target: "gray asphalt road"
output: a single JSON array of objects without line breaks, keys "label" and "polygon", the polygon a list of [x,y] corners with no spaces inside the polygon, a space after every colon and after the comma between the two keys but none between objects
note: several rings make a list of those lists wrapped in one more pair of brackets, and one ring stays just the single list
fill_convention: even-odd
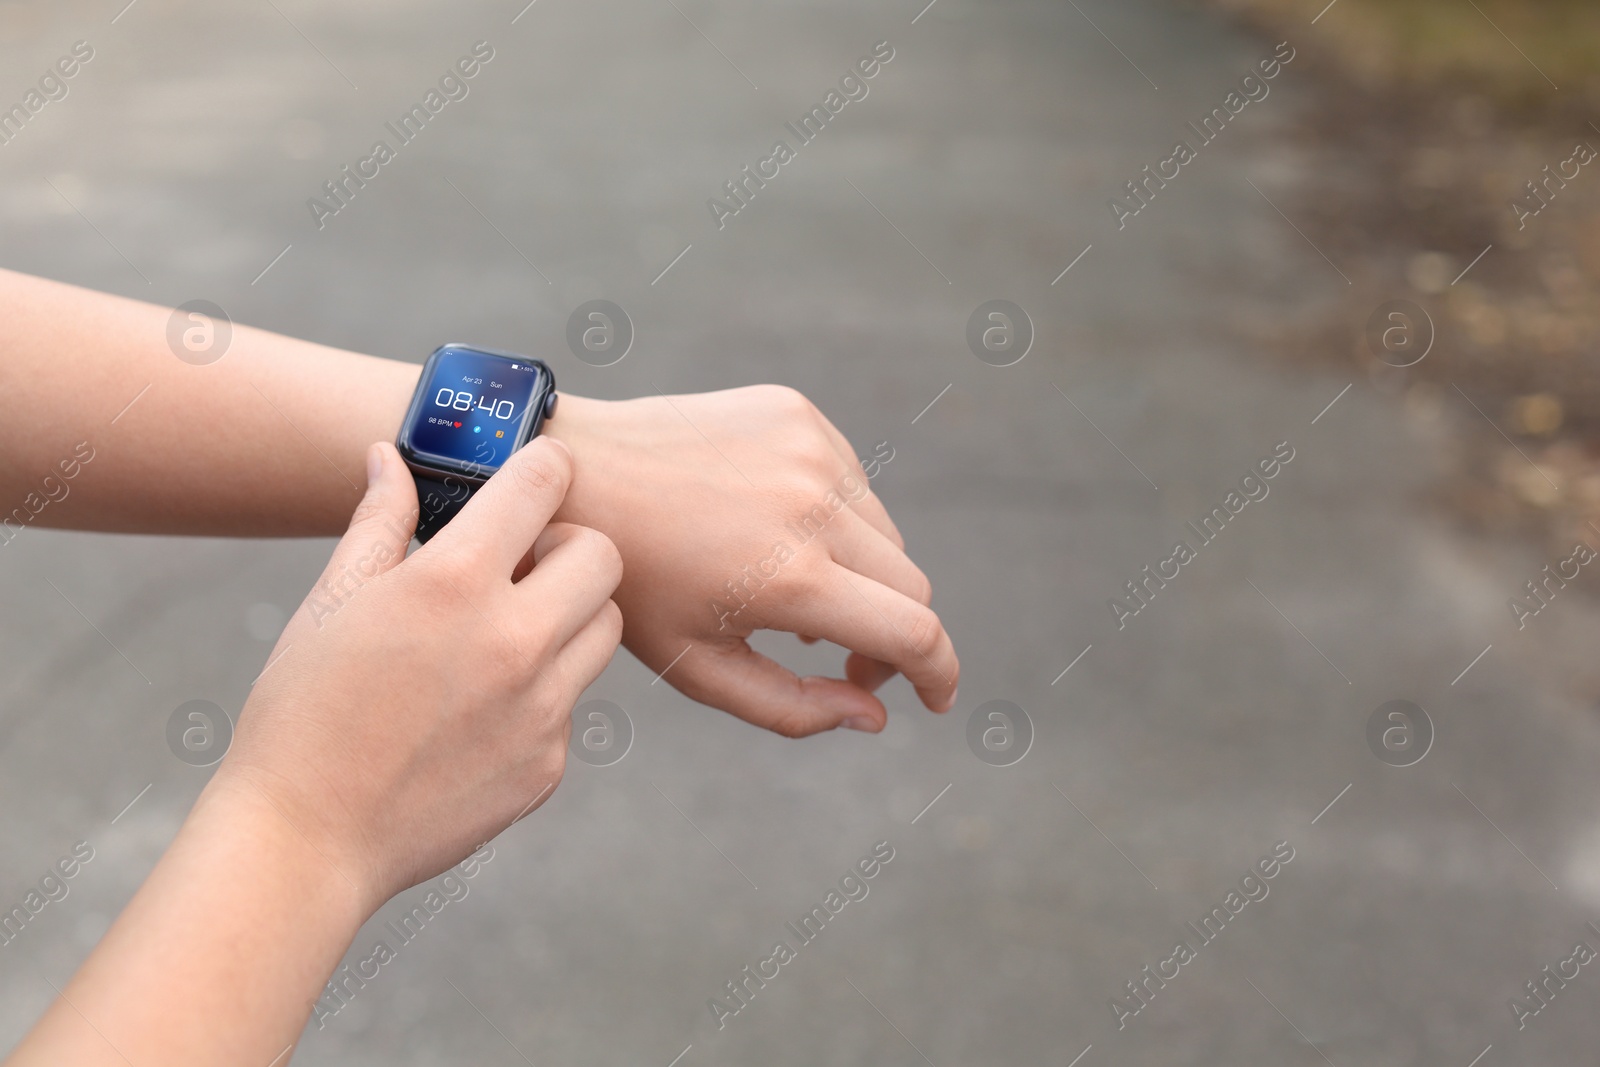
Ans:
[{"label": "gray asphalt road", "polygon": [[[241,322],[413,361],[450,339],[541,354],[570,391],[612,397],[779,380],[806,391],[862,449],[888,440],[896,456],[876,482],[926,571],[963,658],[962,703],[945,719],[926,715],[897,680],[886,734],[783,741],[685,700],[623,654],[590,692],[627,710],[637,737],[614,767],[574,765],[552,801],[495,843],[494,860],[340,1014],[309,1027],[295,1061],[306,1064],[1339,1064],[1494,1064],[1592,1059],[1599,980],[1585,968],[1519,1033],[1507,1002],[1581,940],[1600,948],[1600,840],[1594,791],[1600,612],[1567,595],[1518,633],[1504,602],[1549,561],[1526,545],[1473,538],[1429,501],[1462,435],[1490,432],[1465,405],[1408,406],[1367,378],[1307,375],[1245,339],[1342,297],[1347,283],[1286,218],[1303,165],[1282,136],[1318,99],[1294,61],[1120,231],[1105,203],[1210,111],[1275,44],[1167,3],[811,3],[747,9],[700,0],[358,5],[139,3],[0,6],[0,103],[8,104],[80,38],[95,57],[0,155],[5,266],[169,304],[209,298]],[[331,544],[134,538],[28,531],[0,549],[0,901],[8,906],[80,839],[96,858],[0,955],[0,1045],[18,1039],[148,872],[207,776],[169,752],[164,729],[175,706],[199,698],[238,711],[286,613],[302,598]],[[494,52],[472,84],[319,230],[307,203],[480,40]],[[706,204],[882,40],[894,59],[721,230]],[[722,1030],[706,1006],[881,841],[893,861]],[[565,349],[567,314],[597,296],[627,308],[639,336],[621,364],[593,369]],[[964,337],[973,309],[993,298],[1023,306],[1037,333],[1026,359],[1003,369],[978,361]],[[1390,767],[1367,747],[1368,717],[1393,698],[1425,707],[1436,736],[1420,764]],[[969,717],[991,700],[1012,701],[1032,720],[1032,747],[1011,767],[988,766],[968,746]],[[1294,456],[1211,544],[1187,532],[1283,442]],[[1191,931],[1281,841],[1293,857],[1209,944]],[[1183,537],[1197,554],[1121,628],[1108,602]],[[1120,1030],[1113,1001],[1183,940],[1194,954]],[[763,644],[796,666],[831,669],[841,653],[775,638]],[[414,890],[362,931],[349,959],[363,959]],[[1314,48],[1314,27],[1286,29],[1293,45]]]}]

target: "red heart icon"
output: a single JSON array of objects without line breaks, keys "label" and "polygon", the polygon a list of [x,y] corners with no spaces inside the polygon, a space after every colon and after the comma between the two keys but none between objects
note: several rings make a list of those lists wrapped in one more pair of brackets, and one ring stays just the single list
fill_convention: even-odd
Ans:
[{"label": "red heart icon", "polygon": [[459,428],[462,424],[458,421],[453,423],[454,427]]}]

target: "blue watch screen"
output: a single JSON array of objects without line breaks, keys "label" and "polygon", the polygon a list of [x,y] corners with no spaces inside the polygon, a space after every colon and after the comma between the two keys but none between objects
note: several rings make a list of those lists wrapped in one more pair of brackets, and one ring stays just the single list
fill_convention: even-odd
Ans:
[{"label": "blue watch screen", "polygon": [[530,412],[529,407],[540,393],[540,371],[537,365],[466,349],[448,349],[436,360],[431,378],[425,383],[410,433],[410,445],[425,461],[429,456],[442,458],[486,475],[498,469],[514,451]]}]

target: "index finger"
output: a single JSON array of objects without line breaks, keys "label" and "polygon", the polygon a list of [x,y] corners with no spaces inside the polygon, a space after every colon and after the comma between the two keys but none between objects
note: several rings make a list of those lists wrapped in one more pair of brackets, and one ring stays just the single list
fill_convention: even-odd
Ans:
[{"label": "index finger", "polygon": [[497,470],[453,519],[420,551],[444,552],[483,560],[497,575],[507,579],[558,509],[571,483],[574,473],[572,453],[565,444],[549,437],[538,437],[517,451]]},{"label": "index finger", "polygon": [[887,586],[831,563],[820,580],[820,587],[801,599],[782,626],[827,639],[862,655],[893,667],[911,681],[924,705],[931,710],[944,711],[954,705],[960,666],[954,648],[938,616],[928,607]]}]

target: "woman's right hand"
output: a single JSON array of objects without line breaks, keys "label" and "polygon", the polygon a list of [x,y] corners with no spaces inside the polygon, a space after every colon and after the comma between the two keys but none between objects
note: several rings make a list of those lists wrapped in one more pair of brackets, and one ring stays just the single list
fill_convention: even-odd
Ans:
[{"label": "woman's right hand", "polygon": [[392,445],[371,446],[368,490],[316,587],[289,622],[241,713],[236,737],[210,788],[264,797],[354,887],[369,912],[402,889],[447,869],[547,798],[563,774],[572,706],[610,661],[622,634],[621,614],[610,598],[622,576],[622,560],[609,538],[589,528],[549,522],[574,478],[571,452],[558,441],[539,437],[511,457],[446,528],[409,558],[404,557],[418,516],[414,481]]}]

